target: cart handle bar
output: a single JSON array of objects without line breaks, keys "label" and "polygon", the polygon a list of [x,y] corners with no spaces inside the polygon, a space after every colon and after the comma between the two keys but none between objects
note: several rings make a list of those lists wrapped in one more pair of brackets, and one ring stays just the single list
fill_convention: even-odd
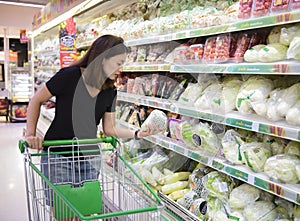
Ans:
[{"label": "cart handle bar", "polygon": [[[109,143],[114,147],[116,147],[118,142],[115,136],[108,136],[108,137],[98,138],[87,139],[69,140],[51,140],[43,141],[42,144],[43,147],[56,146],[66,145],[70,145],[74,144],[74,141],[77,144],[90,144],[105,143]],[[19,140],[19,148],[21,153],[24,153],[25,149],[29,147],[28,143],[24,140]]]}]

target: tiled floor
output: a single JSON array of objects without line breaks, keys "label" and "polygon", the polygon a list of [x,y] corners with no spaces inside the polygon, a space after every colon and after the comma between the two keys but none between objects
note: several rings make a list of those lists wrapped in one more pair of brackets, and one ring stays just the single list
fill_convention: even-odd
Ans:
[{"label": "tiled floor", "polygon": [[1,176],[0,181],[0,221],[28,221],[27,212],[27,206],[24,177],[24,172],[23,157],[18,148],[18,140],[22,138],[22,131],[25,126],[25,123],[6,123],[4,117],[0,117],[0,172]]}]

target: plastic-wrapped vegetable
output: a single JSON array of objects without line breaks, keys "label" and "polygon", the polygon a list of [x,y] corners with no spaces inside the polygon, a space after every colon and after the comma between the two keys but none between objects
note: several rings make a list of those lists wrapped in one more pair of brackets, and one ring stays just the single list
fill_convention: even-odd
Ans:
[{"label": "plastic-wrapped vegetable", "polygon": [[226,159],[235,164],[243,164],[243,160],[242,155],[240,149],[241,146],[244,142],[241,137],[242,136],[232,129],[227,131],[222,139],[222,144],[224,152]]},{"label": "plastic-wrapped vegetable", "polygon": [[[284,90],[283,94],[282,94],[281,98],[278,99],[278,104],[276,109],[278,114],[282,117],[285,117],[292,106],[295,105],[298,100],[300,100],[300,83],[298,83]],[[296,117],[295,115],[294,117]]]},{"label": "plastic-wrapped vegetable", "polygon": [[209,196],[217,198],[223,201],[227,201],[230,193],[234,187],[235,183],[233,183],[231,179],[227,176],[223,174],[216,171],[214,171],[209,173],[205,176],[202,179],[204,186],[207,191]]},{"label": "plastic-wrapped vegetable", "polygon": [[284,153],[287,154],[298,155],[300,158],[300,142],[292,141],[290,141],[287,145],[284,150]]},{"label": "plastic-wrapped vegetable", "polygon": [[235,100],[239,91],[241,87],[243,82],[240,80],[236,78],[231,78],[233,79],[229,79],[223,82],[222,95],[222,97],[224,101],[225,113],[227,113],[235,109]]},{"label": "plastic-wrapped vegetable", "polygon": [[176,191],[184,189],[188,186],[188,181],[177,181],[177,182],[170,184],[169,184],[162,186],[162,193],[167,194],[169,194]]},{"label": "plastic-wrapped vegetable", "polygon": [[202,88],[201,85],[197,83],[189,83],[187,87],[183,93],[180,96],[178,101],[181,102],[189,103],[193,103],[198,99],[201,94],[203,90],[203,86]]},{"label": "plastic-wrapped vegetable", "polygon": [[259,199],[261,191],[257,188],[248,184],[245,183],[233,189],[231,193],[230,192],[229,203],[231,208],[235,210],[238,209],[243,209],[248,205],[253,203],[257,200]]},{"label": "plastic-wrapped vegetable", "polygon": [[299,221],[300,219],[300,205],[294,205],[293,211],[294,217],[294,221]]},{"label": "plastic-wrapped vegetable", "polygon": [[167,128],[167,117],[165,113],[159,110],[153,110],[142,125],[141,127],[142,129],[146,129],[148,127],[154,133],[152,134],[163,132],[165,132]]},{"label": "plastic-wrapped vegetable", "polygon": [[284,149],[287,143],[287,141],[283,139],[275,137],[270,137],[272,136],[265,135],[264,138],[264,142],[266,145],[271,151],[272,155],[276,155],[284,153]]},{"label": "plastic-wrapped vegetable", "polygon": [[298,37],[294,37],[294,38],[291,42],[287,52],[287,59],[300,59],[300,36]]},{"label": "plastic-wrapped vegetable", "polygon": [[259,60],[259,51],[267,45],[260,44],[255,46],[254,46],[246,51],[244,55],[244,60],[248,62],[258,62]]},{"label": "plastic-wrapped vegetable", "polygon": [[189,177],[191,173],[189,172],[176,172],[176,173],[162,177],[162,178],[159,182],[159,183],[164,185],[165,184],[169,184],[174,183],[178,181],[181,181],[188,180]]},{"label": "plastic-wrapped vegetable", "polygon": [[265,78],[261,76],[253,76],[248,79],[241,87],[236,100],[236,106],[239,112],[244,113],[250,113],[252,112],[252,108],[251,103],[256,102],[264,101],[269,95],[269,93],[273,90],[274,86],[273,81],[269,79]]},{"label": "plastic-wrapped vegetable", "polygon": [[286,116],[286,120],[289,124],[296,125],[300,125],[300,100],[298,100],[288,111]]},{"label": "plastic-wrapped vegetable", "polygon": [[282,45],[289,46],[291,42],[297,34],[298,31],[299,32],[300,28],[300,24],[296,24],[294,25],[289,26],[281,28],[280,42]]},{"label": "plastic-wrapped vegetable", "polygon": [[267,39],[267,43],[270,44],[276,43],[280,43],[281,30],[283,26],[277,26],[273,28],[270,33]]},{"label": "plastic-wrapped vegetable", "polygon": [[267,110],[266,115],[265,117],[269,120],[274,121],[278,121],[284,118],[277,112],[277,108],[276,108],[278,104],[279,99],[283,96],[284,90],[276,89],[270,93],[270,97],[268,98],[266,103],[267,105]]},{"label": "plastic-wrapped vegetable", "polygon": [[241,221],[246,221],[246,219],[243,214],[243,211],[237,210],[239,211],[234,211],[231,213],[230,214],[228,218],[229,220],[233,220],[238,221],[236,220]]},{"label": "plastic-wrapped vegetable", "polygon": [[270,156],[271,156],[271,152],[269,148],[268,149],[264,143],[257,142],[253,142],[251,143],[246,143],[241,146],[242,153],[244,157],[246,165],[252,170],[255,172],[263,171],[265,163]]},{"label": "plastic-wrapped vegetable", "polygon": [[275,202],[273,202],[277,205],[276,209],[278,214],[278,217],[276,217],[280,220],[287,219],[292,219],[293,215],[293,204],[290,202],[286,200],[280,198],[276,198]]},{"label": "plastic-wrapped vegetable", "polygon": [[270,44],[266,46],[259,51],[259,61],[262,62],[273,62],[277,61],[284,60],[287,58],[287,53],[288,47],[279,43],[273,43],[275,44]]},{"label": "plastic-wrapped vegetable", "polygon": [[285,183],[289,183],[294,184],[299,182],[299,178],[297,175],[296,166],[300,166],[300,160],[298,156],[294,155],[284,154],[280,154],[282,155],[277,155],[269,158],[266,162],[264,166],[264,172],[273,180]]},{"label": "plastic-wrapped vegetable", "polygon": [[244,214],[248,221],[273,221],[276,219],[277,215],[276,207],[272,202],[262,201],[256,201],[256,202],[252,204],[247,206],[244,210]]}]

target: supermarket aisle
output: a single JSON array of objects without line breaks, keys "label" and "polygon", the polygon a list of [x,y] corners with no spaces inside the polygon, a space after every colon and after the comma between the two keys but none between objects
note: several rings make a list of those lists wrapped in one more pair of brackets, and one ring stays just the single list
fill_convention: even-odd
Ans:
[{"label": "supermarket aisle", "polygon": [[22,131],[25,126],[25,123],[4,123],[5,118],[0,117],[0,160],[1,164],[0,171],[1,176],[0,181],[0,221],[24,221],[28,220],[27,215],[27,211],[26,196],[24,178],[24,171],[23,160],[22,156],[18,150],[17,146],[18,142],[22,135]]}]

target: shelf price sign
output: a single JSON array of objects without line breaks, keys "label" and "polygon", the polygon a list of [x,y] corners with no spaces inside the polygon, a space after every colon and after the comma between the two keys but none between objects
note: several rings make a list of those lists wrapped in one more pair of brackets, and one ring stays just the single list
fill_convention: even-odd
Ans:
[{"label": "shelf price sign", "polygon": [[68,67],[71,63],[75,61],[77,56],[76,45],[76,24],[73,18],[73,17],[68,19],[64,22],[59,25],[59,29],[60,49],[60,63],[62,68],[64,67]]}]

